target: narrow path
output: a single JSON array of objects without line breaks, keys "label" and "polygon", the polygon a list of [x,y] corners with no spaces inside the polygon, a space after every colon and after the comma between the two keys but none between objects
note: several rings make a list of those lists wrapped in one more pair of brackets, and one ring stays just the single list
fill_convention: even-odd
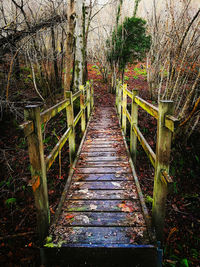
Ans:
[{"label": "narrow path", "polygon": [[112,245],[116,246],[135,244],[149,244],[149,240],[145,223],[136,188],[129,163],[127,153],[114,107],[98,106],[95,110],[89,125],[88,130],[72,180],[71,185],[60,215],[58,223],[52,233],[54,243],[62,242],[64,246],[101,245],[99,246]]}]

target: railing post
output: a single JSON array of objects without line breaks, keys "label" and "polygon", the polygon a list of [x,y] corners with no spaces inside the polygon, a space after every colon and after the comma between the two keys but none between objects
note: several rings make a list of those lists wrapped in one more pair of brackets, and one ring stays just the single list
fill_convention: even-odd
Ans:
[{"label": "railing post", "polygon": [[116,107],[118,112],[119,98],[119,88],[118,90],[119,86],[119,83],[117,79],[116,88]]},{"label": "railing post", "polygon": [[125,137],[126,135],[126,117],[127,101],[127,94],[126,90],[127,88],[127,84],[123,84],[123,93],[122,108],[122,127]]},{"label": "railing post", "polygon": [[72,96],[72,92],[71,91],[67,91],[65,92],[66,96],[66,99],[69,99],[70,104],[68,105],[66,109],[67,115],[67,126],[72,128],[72,131],[69,137],[69,153],[70,163],[72,164],[75,157],[75,134],[74,119],[73,102]]},{"label": "railing post", "polygon": [[165,215],[165,208],[167,193],[167,185],[161,181],[161,171],[164,170],[169,173],[170,154],[171,148],[172,133],[169,129],[165,127],[165,115],[173,115],[174,108],[173,101],[160,101],[159,106],[159,113],[157,131],[156,157],[155,171],[154,184],[153,198],[152,221],[156,231],[157,240],[163,241],[163,235]]},{"label": "railing post", "polygon": [[86,92],[87,106],[87,118],[89,121],[90,113],[90,85],[88,81],[86,84]]},{"label": "railing post", "polygon": [[122,85],[120,81],[119,80],[118,89],[118,105],[117,109],[119,118],[120,118],[120,123],[121,121],[121,113],[122,105],[121,107],[122,103]]},{"label": "railing post", "polygon": [[91,108],[91,112],[93,110],[94,102],[94,91],[93,84],[93,80],[91,80],[90,85],[90,91],[91,89],[90,93],[91,93],[90,98]]},{"label": "railing post", "polygon": [[86,122],[85,107],[85,100],[84,91],[84,87],[82,84],[80,87],[81,92],[80,99],[80,109],[82,110],[81,123],[81,128],[82,134],[84,134],[86,127]]},{"label": "railing post", "polygon": [[32,179],[29,183],[32,187],[35,200],[37,219],[37,225],[39,234],[39,238],[41,243],[47,235],[50,222],[49,204],[48,199],[47,179],[46,176],[46,167],[44,157],[44,152],[42,135],[41,124],[40,111],[40,107],[36,105],[30,105],[26,107],[24,114],[25,116],[25,120],[32,120],[34,124],[34,132],[27,136],[29,156],[31,167],[31,173]]},{"label": "railing post", "polygon": [[136,160],[137,146],[137,137],[133,129],[133,126],[137,126],[138,124],[138,106],[136,102],[135,103],[135,98],[138,94],[138,90],[136,89],[132,90],[133,96],[131,108],[131,120],[130,137],[130,152],[134,163],[136,164]]}]

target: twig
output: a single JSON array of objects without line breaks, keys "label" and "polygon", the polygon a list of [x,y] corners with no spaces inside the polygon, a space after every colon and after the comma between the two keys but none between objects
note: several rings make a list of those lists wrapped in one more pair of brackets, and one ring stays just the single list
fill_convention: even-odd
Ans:
[{"label": "twig", "polygon": [[24,233],[20,233],[12,235],[8,235],[6,236],[0,237],[0,240],[13,239],[20,237],[24,237],[28,235],[36,235],[36,233],[32,231],[30,232]]}]

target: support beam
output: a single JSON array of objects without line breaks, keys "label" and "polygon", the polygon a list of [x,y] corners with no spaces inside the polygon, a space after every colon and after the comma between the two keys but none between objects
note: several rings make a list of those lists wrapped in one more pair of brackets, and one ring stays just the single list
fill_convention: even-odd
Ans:
[{"label": "support beam", "polygon": [[89,120],[90,115],[91,111],[90,100],[90,93],[91,95],[90,89],[90,85],[88,81],[86,84],[86,91],[87,105],[87,120]]},{"label": "support beam", "polygon": [[127,100],[127,95],[126,91],[127,87],[127,84],[124,84],[123,87],[123,93],[122,108],[122,129],[124,133],[125,137],[126,135],[126,116]]},{"label": "support beam", "polygon": [[66,109],[67,117],[67,125],[69,129],[71,127],[72,130],[69,136],[69,151],[70,163],[72,164],[75,157],[75,134],[74,119],[73,102],[72,96],[72,92],[70,91],[65,91],[66,99],[68,99],[70,103],[67,107]]},{"label": "support beam", "polygon": [[34,131],[27,136],[29,155],[30,162],[31,166],[31,173],[32,179],[29,183],[32,187],[35,200],[37,219],[37,224],[40,242],[42,242],[47,234],[50,221],[49,205],[48,198],[47,182],[46,173],[46,166],[44,158],[44,153],[41,126],[40,107],[36,105],[28,105],[25,110],[25,120],[32,120],[34,125]]},{"label": "support beam", "polygon": [[133,127],[134,125],[137,129],[138,123],[138,106],[136,102],[135,103],[135,98],[138,94],[138,90],[136,89],[135,88],[132,92],[133,95],[131,109],[131,119],[130,136],[130,151],[134,164],[136,164],[137,145],[137,136],[135,132],[134,131]]},{"label": "support beam", "polygon": [[165,119],[166,115],[173,115],[174,110],[174,106],[172,101],[160,101],[159,105],[158,116],[157,136],[156,153],[155,175],[154,180],[153,203],[152,217],[156,232],[157,240],[163,241],[163,234],[165,215],[165,207],[167,194],[168,190],[167,185],[161,180],[162,170],[165,170],[168,174],[169,172],[170,155],[171,147],[172,133],[165,125]]},{"label": "support beam", "polygon": [[82,112],[81,121],[81,128],[82,134],[84,134],[86,127],[86,121],[85,106],[85,100],[84,91],[84,87],[82,84],[80,87],[81,92],[80,101],[80,108]]}]

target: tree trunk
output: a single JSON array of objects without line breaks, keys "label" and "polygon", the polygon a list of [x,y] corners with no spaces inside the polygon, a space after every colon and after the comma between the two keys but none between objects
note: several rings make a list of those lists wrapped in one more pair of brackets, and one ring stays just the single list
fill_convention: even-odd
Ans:
[{"label": "tree trunk", "polygon": [[76,46],[76,56],[74,64],[75,64],[75,74],[74,87],[75,91],[79,90],[79,86],[82,85],[83,81],[83,60],[84,56],[83,55],[84,53],[83,48],[82,23],[83,23],[82,18],[82,14],[83,0],[76,0],[75,4],[76,22],[75,32]]},{"label": "tree trunk", "polygon": [[53,52],[53,56],[54,72],[55,78],[56,92],[60,87],[59,74],[57,60],[56,42],[55,37],[55,33],[53,25],[51,28],[52,45]]},{"label": "tree trunk", "polygon": [[67,38],[65,46],[66,55],[65,62],[64,79],[63,83],[64,91],[64,98],[65,96],[65,91],[69,91],[70,90],[71,76],[71,71],[73,60],[73,51],[74,37],[75,19],[74,0],[68,0],[68,9],[67,13],[68,21]]}]

